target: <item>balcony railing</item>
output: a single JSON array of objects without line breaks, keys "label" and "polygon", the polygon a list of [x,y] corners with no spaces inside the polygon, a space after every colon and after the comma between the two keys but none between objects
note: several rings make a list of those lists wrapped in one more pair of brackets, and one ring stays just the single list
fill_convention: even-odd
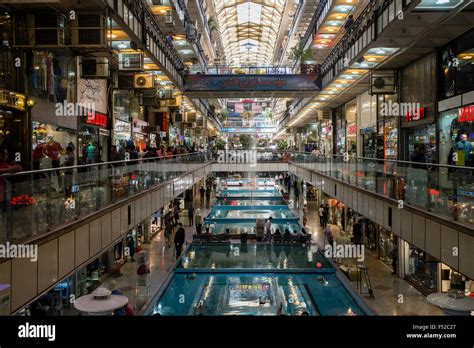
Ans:
[{"label": "balcony railing", "polygon": [[212,159],[209,152],[200,152],[173,156],[166,158],[147,158],[136,160],[120,161],[33,171],[21,172],[14,174],[5,174],[0,177],[0,194],[2,209],[0,216],[0,242],[28,239],[33,236],[37,237],[64,224],[69,223],[118,202],[123,201],[143,191],[172,180],[188,172],[189,164],[195,164],[192,168],[197,169]]},{"label": "balcony railing", "polygon": [[275,67],[233,67],[225,66],[213,65],[211,66],[192,66],[188,73],[193,74],[197,74],[220,75],[244,75],[248,74],[267,75],[292,74],[300,74],[300,68],[298,67],[283,66]]},{"label": "balcony railing", "polygon": [[395,204],[410,205],[465,224],[471,229],[474,224],[474,168],[458,166],[390,160],[345,156],[316,156],[309,153],[291,153],[290,161],[300,165],[305,168],[364,189],[396,200]]},{"label": "balcony railing", "polygon": [[[193,22],[188,10],[186,4],[184,0],[178,0],[174,3],[177,5],[184,15],[184,26],[186,30],[186,31],[191,30],[190,25],[193,30],[195,30]],[[196,47],[196,48],[198,55],[201,59],[201,62],[206,65],[207,65],[207,59],[205,55],[204,50],[201,44],[200,39],[200,34],[196,33],[195,38],[196,39],[192,42]]]}]

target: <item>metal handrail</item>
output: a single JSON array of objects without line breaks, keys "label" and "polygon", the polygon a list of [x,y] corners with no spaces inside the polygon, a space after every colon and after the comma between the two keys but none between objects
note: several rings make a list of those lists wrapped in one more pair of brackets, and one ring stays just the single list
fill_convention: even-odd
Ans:
[{"label": "metal handrail", "polygon": [[[418,166],[421,165],[452,168],[455,169],[461,169],[474,170],[474,167],[473,167],[439,164],[427,162],[423,163],[424,162],[416,162],[400,160],[390,159],[368,158],[367,157],[353,156],[349,155],[348,158],[351,159],[357,159],[374,161],[383,162],[401,163],[406,164],[413,165],[413,164]],[[311,155],[318,158],[329,158],[333,157],[338,158],[343,158],[346,156],[342,155],[329,154],[323,155],[312,155],[311,152],[295,151],[288,151],[289,153],[293,153],[307,155]]]},{"label": "metal handrail", "polygon": [[99,163],[79,165],[59,167],[57,168],[51,168],[36,170],[23,171],[12,173],[1,174],[0,177],[8,177],[26,175],[38,174],[42,173],[53,172],[76,169],[87,168],[98,166],[112,165],[132,163],[141,163],[150,161],[170,161],[177,158],[181,158],[185,156],[200,154],[205,154],[208,152],[190,152],[192,153],[178,154],[174,155],[170,158],[166,156],[162,157],[153,157],[141,158],[125,160],[104,162]]},{"label": "metal handrail", "polygon": [[[271,75],[297,74],[299,70],[299,67],[287,66],[247,66],[243,66],[235,67],[237,66],[214,65],[202,66],[194,65],[189,72],[191,74],[198,74],[204,71],[208,74],[213,75],[215,74],[220,75],[219,71],[223,71],[225,75],[244,75],[249,74],[262,75],[266,74]],[[258,73],[259,70],[264,70],[266,72],[264,74]],[[236,73],[235,70],[246,71],[243,73]],[[253,69],[256,72],[252,72]]]}]

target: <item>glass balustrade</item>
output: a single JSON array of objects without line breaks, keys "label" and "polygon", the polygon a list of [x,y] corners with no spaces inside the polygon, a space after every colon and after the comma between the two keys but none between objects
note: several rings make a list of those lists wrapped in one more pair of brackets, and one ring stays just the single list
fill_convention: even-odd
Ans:
[{"label": "glass balustrade", "polygon": [[[22,172],[14,174],[8,174],[0,176],[0,201],[2,205],[2,210],[0,216],[0,242],[25,240],[30,237],[39,236],[66,223],[70,223],[98,210],[108,207],[112,204],[126,199],[143,191],[176,178],[213,160],[210,152],[179,155],[169,158],[152,158],[136,160],[112,162],[55,169]],[[170,191],[170,200],[173,195]]]}]

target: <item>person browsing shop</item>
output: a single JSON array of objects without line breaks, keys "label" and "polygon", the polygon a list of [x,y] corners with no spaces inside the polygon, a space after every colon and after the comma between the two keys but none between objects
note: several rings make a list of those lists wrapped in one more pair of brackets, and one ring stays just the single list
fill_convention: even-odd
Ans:
[{"label": "person browsing shop", "polygon": [[466,167],[470,161],[470,155],[472,148],[472,143],[468,141],[468,137],[467,134],[462,134],[460,139],[461,140],[456,143],[457,150],[463,151],[464,155],[464,159],[465,165]]}]

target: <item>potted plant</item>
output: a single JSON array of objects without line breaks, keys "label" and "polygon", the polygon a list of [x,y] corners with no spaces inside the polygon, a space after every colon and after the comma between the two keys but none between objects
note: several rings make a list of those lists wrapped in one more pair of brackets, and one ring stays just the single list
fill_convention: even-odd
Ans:
[{"label": "potted plant", "polygon": [[314,65],[314,55],[313,51],[309,48],[305,48],[305,45],[302,39],[300,42],[293,47],[290,51],[290,53],[289,58],[294,61],[299,61],[300,63],[301,73],[305,73],[308,69],[309,64],[310,65]]},{"label": "potted plant", "polygon": [[217,150],[225,150],[226,144],[226,142],[224,140],[220,139],[215,142],[215,146]]},{"label": "potted plant", "polygon": [[283,151],[288,149],[288,142],[285,140],[279,140],[277,144],[278,150]]},{"label": "potted plant", "polygon": [[239,140],[243,150],[247,150],[252,148],[254,144],[254,137],[248,134],[242,134],[241,136],[240,134]]},{"label": "potted plant", "polygon": [[212,17],[209,18],[207,23],[208,23],[209,30],[212,32],[212,31],[217,29],[217,24],[214,18]]}]

